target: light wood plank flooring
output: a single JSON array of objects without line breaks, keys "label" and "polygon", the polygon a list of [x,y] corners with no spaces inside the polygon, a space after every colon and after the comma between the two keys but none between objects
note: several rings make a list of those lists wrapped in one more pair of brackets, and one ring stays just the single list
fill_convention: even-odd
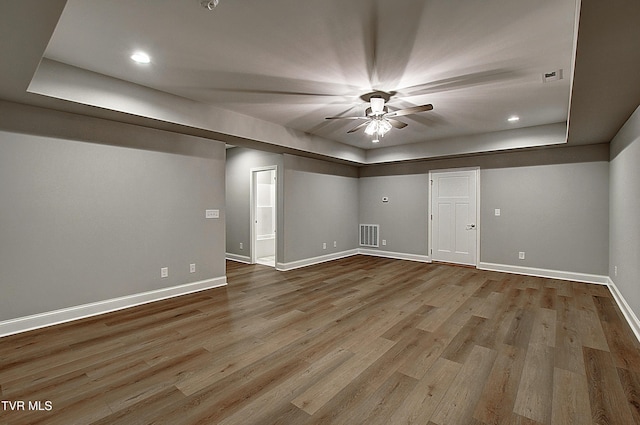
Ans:
[{"label": "light wood plank flooring", "polygon": [[[25,410],[12,411],[6,402],[0,412],[0,424],[263,424],[436,424],[440,425],[543,424],[640,424],[640,347],[605,286],[601,286],[490,272],[452,266],[358,256],[288,272],[228,262],[228,286],[32,332],[0,339],[0,396],[5,402],[25,401]],[[41,410],[29,410],[28,402],[41,401]]]}]

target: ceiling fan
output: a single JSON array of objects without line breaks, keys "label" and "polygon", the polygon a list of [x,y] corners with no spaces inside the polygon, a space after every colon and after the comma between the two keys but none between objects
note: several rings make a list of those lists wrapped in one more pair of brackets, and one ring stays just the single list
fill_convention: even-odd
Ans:
[{"label": "ceiling fan", "polygon": [[364,122],[349,130],[348,133],[352,133],[364,128],[366,134],[374,137],[373,143],[377,143],[381,138],[393,128],[403,129],[407,124],[394,118],[398,117],[433,110],[433,105],[429,104],[417,106],[389,112],[385,104],[390,98],[393,93],[389,93],[378,91],[361,96],[362,99],[370,103],[370,107],[366,109],[365,116],[340,116],[328,117],[325,119],[335,120],[339,119],[356,120],[364,120]]}]

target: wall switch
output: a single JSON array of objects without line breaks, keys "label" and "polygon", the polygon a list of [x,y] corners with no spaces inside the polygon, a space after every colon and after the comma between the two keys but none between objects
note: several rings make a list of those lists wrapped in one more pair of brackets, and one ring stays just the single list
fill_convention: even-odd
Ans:
[{"label": "wall switch", "polygon": [[499,209],[495,209],[495,213],[494,211],[495,216],[500,216],[501,214],[501,210]]},{"label": "wall switch", "polygon": [[209,209],[205,211],[205,218],[210,219],[220,218],[219,217],[219,210],[217,209]]},{"label": "wall switch", "polygon": [[241,249],[243,249],[243,244],[241,241],[239,244],[239,249],[243,250]]},{"label": "wall switch", "polygon": [[524,260],[525,258],[525,252],[519,252],[519,258],[520,260]]},{"label": "wall switch", "polygon": [[334,248],[337,247],[337,241],[335,241],[334,240],[333,245]]},{"label": "wall switch", "polygon": [[161,268],[161,278],[167,278],[168,276],[168,267],[165,267]]},{"label": "wall switch", "polygon": [[387,243],[386,239],[382,239],[382,245],[385,246],[386,246]]},{"label": "wall switch", "polygon": [[325,243],[323,243],[323,249],[326,249],[327,248],[327,244]]},{"label": "wall switch", "polygon": [[196,265],[192,263],[191,265],[190,263],[190,273],[195,273],[196,271]]}]

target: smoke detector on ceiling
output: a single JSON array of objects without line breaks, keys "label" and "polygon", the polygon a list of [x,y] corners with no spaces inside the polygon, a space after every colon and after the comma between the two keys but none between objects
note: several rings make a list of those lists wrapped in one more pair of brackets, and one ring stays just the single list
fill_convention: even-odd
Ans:
[{"label": "smoke detector on ceiling", "polygon": [[207,9],[211,11],[212,10],[219,4],[219,0],[201,0],[200,3],[202,7]]},{"label": "smoke detector on ceiling", "polygon": [[544,83],[546,83],[561,80],[563,79],[563,70],[561,69],[551,71],[542,73],[542,79]]}]

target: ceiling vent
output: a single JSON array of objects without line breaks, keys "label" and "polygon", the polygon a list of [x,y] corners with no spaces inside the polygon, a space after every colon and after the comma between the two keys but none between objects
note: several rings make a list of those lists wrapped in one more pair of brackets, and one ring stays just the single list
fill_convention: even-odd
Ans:
[{"label": "ceiling vent", "polygon": [[543,82],[546,83],[561,80],[563,79],[563,70],[561,69],[557,69],[559,70],[555,70],[548,72],[543,73],[542,76]]}]

